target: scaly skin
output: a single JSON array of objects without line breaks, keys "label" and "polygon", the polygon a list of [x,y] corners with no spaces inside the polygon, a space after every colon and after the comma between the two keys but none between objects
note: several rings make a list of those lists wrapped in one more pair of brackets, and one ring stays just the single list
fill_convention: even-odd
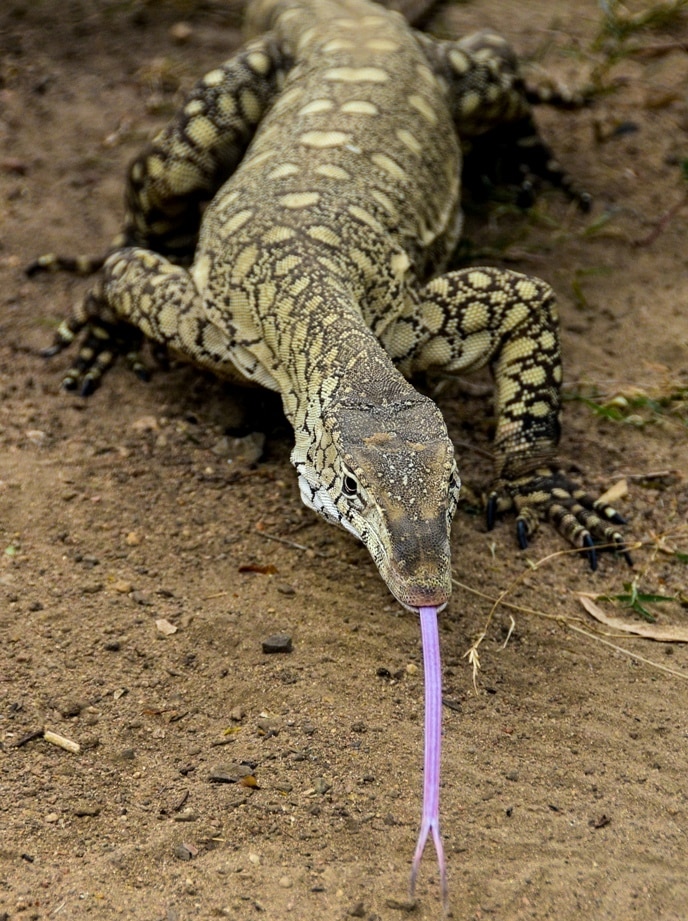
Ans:
[{"label": "scaly skin", "polygon": [[[438,408],[407,381],[423,372],[457,373],[490,364],[496,380],[496,474],[491,511],[517,510],[522,545],[544,516],[579,548],[600,541],[624,548],[613,508],[593,500],[557,470],[561,371],[556,310],[552,293],[544,282],[505,270],[478,268],[441,274],[460,232],[460,139],[506,123],[529,124],[530,109],[512,52],[500,37],[487,32],[456,42],[439,42],[413,31],[400,16],[364,0],[258,0],[249,5],[249,31],[260,36],[201,80],[170,124],[130,166],[125,227],[84,307],[57,335],[60,348],[87,324],[92,333],[66,383],[91,388],[113,358],[112,340],[127,325],[216,374],[278,390],[295,433],[294,464],[305,504],[362,539],[394,596],[408,607],[443,606],[451,593],[449,533],[460,489],[453,448]],[[189,270],[179,265],[194,254]]]}]

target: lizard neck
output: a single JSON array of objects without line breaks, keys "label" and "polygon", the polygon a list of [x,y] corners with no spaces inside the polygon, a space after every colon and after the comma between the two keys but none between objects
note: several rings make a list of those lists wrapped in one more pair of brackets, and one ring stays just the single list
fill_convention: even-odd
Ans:
[{"label": "lizard neck", "polygon": [[[285,411],[294,428],[297,439],[293,460],[303,459],[322,438],[323,417],[337,412],[337,407],[343,404],[373,407],[389,405],[409,396],[417,397],[417,393],[395,367],[366,324],[352,298],[347,298],[346,308],[322,312],[323,322],[314,325],[311,319],[304,324],[295,323],[292,342],[281,362],[287,377],[282,392]],[[328,325],[325,320],[326,316],[336,317],[336,323]]]}]

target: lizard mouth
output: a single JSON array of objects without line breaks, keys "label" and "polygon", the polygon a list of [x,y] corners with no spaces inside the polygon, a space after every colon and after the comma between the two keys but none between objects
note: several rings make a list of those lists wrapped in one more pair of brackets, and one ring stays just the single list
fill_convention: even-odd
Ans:
[{"label": "lizard mouth", "polygon": [[435,607],[439,612],[446,607],[452,589],[446,585],[441,577],[433,574],[425,579],[409,579],[408,574],[396,573],[394,567],[389,565],[380,567],[380,572],[391,593],[402,606],[417,614],[422,607]]},{"label": "lizard mouth", "polygon": [[[420,607],[426,607],[424,606],[413,606],[400,602],[405,609],[412,613],[416,614],[416,615],[420,614]],[[442,612],[447,606],[448,602],[443,602],[445,603],[435,606],[437,613]]]}]

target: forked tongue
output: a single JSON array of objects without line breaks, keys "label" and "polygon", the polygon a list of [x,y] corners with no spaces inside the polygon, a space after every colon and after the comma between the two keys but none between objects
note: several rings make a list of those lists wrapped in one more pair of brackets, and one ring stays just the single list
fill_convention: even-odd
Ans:
[{"label": "forked tongue", "polygon": [[412,865],[410,885],[410,894],[413,899],[420,863],[428,837],[432,835],[439,867],[442,902],[446,912],[448,905],[448,889],[445,858],[439,827],[439,798],[440,786],[442,682],[437,607],[420,607],[420,617],[424,667],[425,697],[424,785],[421,826]]}]

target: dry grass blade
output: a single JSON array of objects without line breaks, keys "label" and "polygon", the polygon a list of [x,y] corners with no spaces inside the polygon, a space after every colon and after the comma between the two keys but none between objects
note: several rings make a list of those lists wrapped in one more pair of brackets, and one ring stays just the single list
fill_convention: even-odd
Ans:
[{"label": "dry grass blade", "polygon": [[661,642],[688,642],[688,628],[679,626],[659,626],[655,624],[636,622],[627,622],[620,618],[609,615],[593,601],[594,596],[584,593],[577,593],[577,597],[585,610],[598,621],[613,629],[637,636]]},{"label": "dry grass blade", "polygon": [[467,658],[472,668],[472,673],[474,689],[477,694],[477,676],[481,667],[479,653],[479,647],[485,637],[486,633],[484,630],[476,639],[474,643],[464,655],[463,658]]},{"label": "dry grass blade", "polygon": [[[485,626],[486,628],[465,655],[473,666],[473,678],[475,686],[477,671],[480,667],[478,648],[486,634],[486,630],[498,606],[502,606],[511,610],[543,619],[555,621],[567,629],[574,631],[600,644],[605,645],[626,656],[651,667],[688,681],[688,674],[654,661],[614,643],[598,632],[592,632],[586,628],[585,622],[577,618],[560,614],[551,614],[506,600],[510,588],[501,593],[499,597],[495,598],[454,578],[451,582],[459,588],[490,602],[492,607]],[[617,636],[628,637],[627,633],[606,634],[606,636]],[[558,553],[542,559],[540,563],[559,555]]]},{"label": "dry grass blade", "polygon": [[[490,597],[459,582],[453,578],[452,583],[491,601],[492,605],[483,629],[464,656],[472,667],[474,687],[477,691],[477,675],[480,670],[479,648],[484,639],[496,611],[500,605],[554,619],[561,620],[560,615],[547,615],[543,613],[529,610],[505,601],[508,596],[525,576],[545,563],[560,556],[580,552],[578,548],[570,548],[566,550],[557,551],[534,563],[529,564],[530,568],[521,572],[500,594],[495,600]],[[506,645],[513,631],[515,624],[512,617],[512,621],[505,645]]]},{"label": "dry grass blade", "polygon": [[688,674],[659,663],[619,646],[600,636],[590,632],[572,623],[567,623],[568,628],[583,635],[597,642],[607,646],[622,654],[651,667],[667,673],[684,680],[688,680]]}]

